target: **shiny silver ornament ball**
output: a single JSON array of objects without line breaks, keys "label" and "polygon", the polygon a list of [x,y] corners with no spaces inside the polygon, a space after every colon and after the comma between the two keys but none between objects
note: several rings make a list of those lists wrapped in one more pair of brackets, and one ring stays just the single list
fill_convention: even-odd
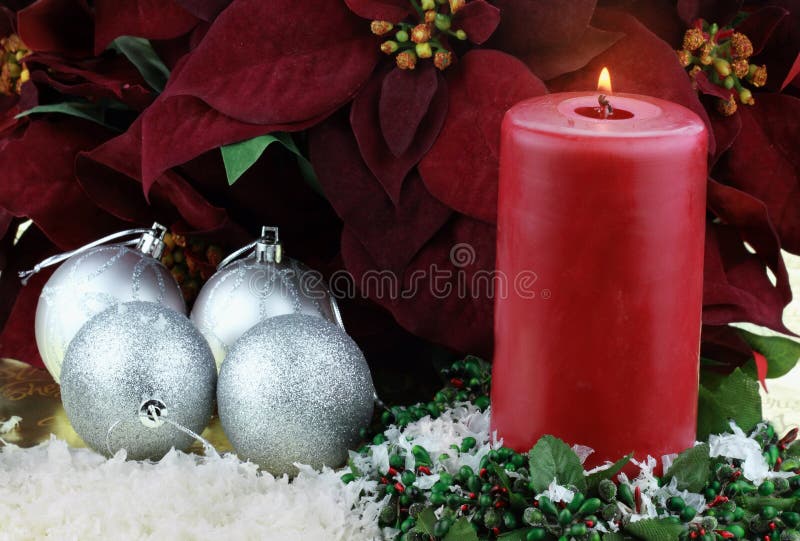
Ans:
[{"label": "shiny silver ornament ball", "polygon": [[287,257],[278,262],[253,256],[234,262],[215,273],[202,288],[191,312],[191,319],[208,341],[219,367],[222,363],[230,347],[248,330],[260,321],[276,316],[295,313],[317,316],[341,325],[341,321],[336,303],[320,276],[298,261]]},{"label": "shiny silver ornament ball", "polygon": [[38,349],[46,367],[57,383],[61,378],[62,362],[68,345],[80,328],[92,317],[117,303],[138,300],[156,302],[185,314],[186,310],[184,301],[178,285],[168,269],[157,259],[139,250],[120,245],[108,245],[97,247],[69,258],[59,267],[45,284],[38,302],[35,320],[35,333]]},{"label": "shiny silver ornament ball", "polygon": [[118,304],[93,317],[79,331],[68,347],[63,364],[61,387],[62,399],[66,413],[74,429],[89,446],[100,453],[109,454],[125,448],[130,459],[159,459],[173,447],[184,450],[192,444],[193,438],[162,419],[167,419],[199,434],[207,425],[213,411],[217,371],[208,345],[186,316],[159,304],[139,301]]},{"label": "shiny silver ornament ball", "polygon": [[374,386],[365,358],[353,340],[336,325],[321,318],[302,314],[292,314],[275,317],[259,323],[243,335],[230,350],[221,368],[217,391],[218,409],[222,427],[240,458],[251,460],[276,475],[296,472],[293,462],[297,462],[319,468],[324,465],[335,467],[345,462],[348,450],[358,443],[360,429],[369,424],[373,410]]}]

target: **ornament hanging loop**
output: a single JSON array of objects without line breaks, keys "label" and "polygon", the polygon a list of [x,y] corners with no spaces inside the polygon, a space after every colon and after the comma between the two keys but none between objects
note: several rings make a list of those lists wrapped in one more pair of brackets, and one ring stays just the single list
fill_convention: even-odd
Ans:
[{"label": "ornament hanging loop", "polygon": [[168,410],[163,401],[156,399],[151,399],[143,402],[139,409],[139,421],[145,426],[149,428],[155,428],[164,424],[164,419],[162,418],[168,414]]},{"label": "ornament hanging loop", "polygon": [[[168,409],[166,405],[162,400],[152,398],[143,401],[139,408],[138,415],[139,421],[146,427],[154,429],[158,429],[165,423],[188,435],[203,445],[205,451],[216,457],[220,457],[214,446],[207,440],[195,432],[179,423],[168,418]],[[114,456],[114,451],[111,446],[111,436],[113,431],[122,421],[121,419],[114,422],[109,428],[106,434],[106,446],[109,456]]]},{"label": "ornament hanging loop", "polygon": [[269,262],[280,263],[282,260],[282,246],[280,243],[278,227],[266,226],[262,226],[261,235],[259,239],[246,245],[230,254],[218,264],[217,270],[221,270],[243,255],[252,251],[258,262]]},{"label": "ornament hanging loop", "polygon": [[75,255],[83,253],[91,249],[125,237],[136,235],[141,238],[126,241],[120,244],[128,246],[136,246],[136,249],[157,259],[162,255],[164,248],[163,239],[168,229],[158,223],[154,223],[151,228],[138,228],[125,230],[111,234],[87,244],[74,250],[51,256],[38,263],[31,270],[21,271],[17,274],[23,285],[27,285],[29,279],[43,269],[60,263]]}]

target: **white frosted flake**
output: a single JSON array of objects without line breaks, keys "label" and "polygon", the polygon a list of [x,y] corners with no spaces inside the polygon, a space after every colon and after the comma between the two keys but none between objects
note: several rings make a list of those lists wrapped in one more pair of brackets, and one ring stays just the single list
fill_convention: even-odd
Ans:
[{"label": "white frosted flake", "polygon": [[710,457],[723,456],[742,460],[742,472],[745,478],[758,485],[767,478],[784,477],[790,477],[795,475],[791,472],[772,472],[763,456],[761,448],[755,440],[748,437],[732,420],[730,426],[733,433],[714,435],[709,436]]},{"label": "white frosted flake", "polygon": [[563,486],[558,484],[555,478],[549,485],[547,490],[537,495],[536,500],[540,500],[542,496],[547,496],[552,502],[562,502],[569,503],[573,500],[575,493],[569,489]]},{"label": "white frosted flake", "polygon": [[22,418],[18,416],[12,416],[4,422],[0,422],[0,434],[5,434],[14,430],[21,422]]},{"label": "white frosted flake", "polygon": [[576,444],[572,446],[572,449],[580,459],[581,464],[584,464],[586,460],[590,455],[594,453],[594,449],[590,447],[582,445]]},{"label": "white frosted flake", "polygon": [[[6,444],[0,453],[0,484],[4,493],[0,499],[0,540],[16,541],[46,539],[73,540],[88,539],[143,540],[235,539],[274,540],[308,539],[353,541],[381,539],[376,517],[382,505],[373,500],[375,483],[359,479],[345,486],[338,473],[328,469],[318,473],[305,466],[293,481],[259,472],[254,465],[240,461],[232,455],[206,458],[172,451],[157,463],[125,461],[122,453],[109,460],[87,449],[70,449],[63,441],[53,439],[29,450]],[[362,490],[367,496],[359,501]]]}]

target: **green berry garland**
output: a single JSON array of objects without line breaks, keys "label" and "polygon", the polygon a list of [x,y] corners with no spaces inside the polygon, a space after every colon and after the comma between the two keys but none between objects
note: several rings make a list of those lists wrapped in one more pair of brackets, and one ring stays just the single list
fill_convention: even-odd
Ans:
[{"label": "green berry garland", "polygon": [[[376,446],[386,445],[389,459],[387,468],[368,477],[377,483],[377,498],[387,500],[379,515],[379,525],[394,533],[394,541],[535,541],[542,540],[617,541],[629,539],[652,541],[717,541],[731,539],[767,541],[800,541],[800,442],[796,442],[797,428],[779,439],[772,425],[762,422],[749,437],[760,445],[766,464],[774,471],[793,472],[793,476],[769,478],[757,485],[744,478],[743,460],[709,456],[709,444],[702,444],[681,453],[662,478],[655,478],[660,487],[671,483],[681,490],[690,489],[705,500],[705,509],[701,514],[681,496],[675,495],[655,504],[656,517],[632,517],[645,513],[643,497],[636,483],[612,480],[631,458],[627,456],[605,470],[586,475],[573,451],[561,441],[547,435],[526,455],[505,447],[484,450],[477,471],[465,464],[452,474],[444,468],[444,462],[475,453],[479,445],[474,437],[466,436],[445,455],[434,457],[421,445],[413,445],[410,450],[389,440],[387,433],[392,427],[403,428],[429,415],[433,420],[460,403],[469,403],[482,413],[488,408],[492,366],[477,357],[468,357],[441,371],[448,383],[431,402],[392,407],[377,414],[370,434],[365,430],[364,439],[372,441],[358,450],[361,457],[369,457]],[[565,457],[563,471],[547,470],[537,458],[540,444]],[[540,479],[555,479],[572,492],[571,501],[553,501]],[[347,484],[361,476],[354,464],[341,480]],[[438,479],[419,488],[419,478],[438,474]]]}]

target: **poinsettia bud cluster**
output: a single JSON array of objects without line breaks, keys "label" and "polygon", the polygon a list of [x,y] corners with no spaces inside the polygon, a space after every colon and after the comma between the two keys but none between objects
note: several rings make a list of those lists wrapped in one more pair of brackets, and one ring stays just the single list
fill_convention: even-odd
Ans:
[{"label": "poinsettia bud cluster", "polygon": [[178,282],[185,300],[189,306],[194,302],[202,286],[215,271],[223,256],[222,248],[215,244],[209,244],[201,239],[172,233],[167,233],[164,238],[165,248],[161,261],[167,267]]},{"label": "poinsettia bud cluster", "polygon": [[692,27],[685,32],[681,49],[677,51],[679,62],[688,69],[691,77],[696,80],[698,74],[703,73],[708,80],[723,91],[717,102],[717,110],[724,115],[728,116],[735,113],[739,103],[750,105],[755,103],[752,92],[742,84],[746,82],[755,87],[761,87],[767,82],[767,66],[752,64],[748,61],[754,53],[753,43],[746,35],[729,27],[720,28],[716,23],[710,24],[701,19],[696,21]]},{"label": "poinsettia bud cluster", "polygon": [[21,86],[30,79],[30,73],[24,61],[23,60],[30,52],[17,34],[12,34],[8,36],[0,39],[0,95],[6,95],[19,94],[21,91]]},{"label": "poinsettia bud cluster", "polygon": [[388,36],[394,31],[393,39],[388,39],[381,44],[381,51],[389,55],[396,54],[395,59],[398,68],[411,70],[415,69],[418,59],[433,59],[436,68],[443,71],[453,63],[453,54],[447,46],[447,40],[452,37],[462,42],[468,38],[464,29],[453,29],[453,16],[465,6],[465,0],[424,0],[420,2],[410,0],[417,21],[405,21],[394,24],[388,21],[373,20],[370,25],[372,33],[379,36]]}]

